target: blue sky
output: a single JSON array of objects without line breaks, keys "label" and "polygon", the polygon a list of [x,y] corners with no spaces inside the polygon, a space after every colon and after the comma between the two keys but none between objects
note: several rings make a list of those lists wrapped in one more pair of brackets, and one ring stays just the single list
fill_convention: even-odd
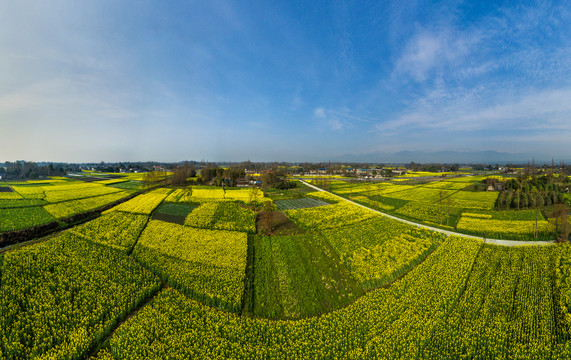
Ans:
[{"label": "blue sky", "polygon": [[571,6],[570,2],[412,1],[347,2],[341,1],[47,1],[9,0],[0,2],[0,161],[17,159],[63,161],[207,160],[212,161],[326,161],[345,154],[392,153],[404,150],[425,151],[473,151],[490,150],[571,158]]}]

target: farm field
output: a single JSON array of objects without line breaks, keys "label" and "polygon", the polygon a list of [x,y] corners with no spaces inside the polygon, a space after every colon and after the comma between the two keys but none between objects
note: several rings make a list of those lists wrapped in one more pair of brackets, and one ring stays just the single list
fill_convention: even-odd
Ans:
[{"label": "farm field", "polygon": [[[134,358],[310,358],[399,359],[520,358],[564,359],[571,351],[569,340],[571,295],[571,246],[563,243],[547,246],[506,247],[484,244],[482,240],[433,232],[380,215],[324,192],[300,191],[294,197],[274,201],[276,212],[281,202],[289,208],[282,211],[297,231],[287,236],[261,231],[256,227],[261,203],[273,201],[267,198],[232,196],[193,185],[191,196],[186,189],[157,188],[116,206],[94,219],[35,242],[0,250],[0,322],[4,329],[0,350],[1,359],[54,358],[123,359]],[[404,209],[414,203],[404,192],[413,188],[417,197],[425,188],[431,200],[435,190],[462,191],[459,185],[440,184],[390,185],[407,187],[380,195],[378,188],[347,194],[373,202],[394,193],[393,209]],[[460,213],[459,225],[465,219],[482,222],[535,222],[536,211],[499,211],[476,207]],[[69,203],[79,207],[84,201],[116,195],[117,191],[103,195],[69,200],[53,204],[1,209],[12,211],[46,211],[45,207]],[[166,215],[185,220],[176,224]],[[72,193],[82,187],[68,184]]]},{"label": "farm field", "polygon": [[234,202],[226,201],[220,202],[216,201],[205,202],[191,212],[186,218],[184,224],[191,227],[208,229],[242,231],[252,233],[256,233],[256,225],[255,223],[256,213],[248,208],[244,208]]},{"label": "farm field", "polygon": [[56,221],[96,209],[127,197],[133,194],[135,190],[124,190],[96,182],[87,182],[76,179],[60,178],[54,178],[46,180],[7,183],[0,188],[8,189],[0,193],[0,233],[21,230]]},{"label": "farm field", "polygon": [[301,229],[311,229],[316,228],[320,229],[333,228],[359,222],[375,216],[372,212],[355,206],[344,201],[340,201],[336,197],[324,192],[314,192],[308,193],[308,197],[323,201],[334,202],[328,205],[326,211],[321,207],[298,208],[285,211],[286,215],[296,222]]},{"label": "farm field", "polygon": [[275,201],[275,203],[279,210],[286,210],[306,208],[328,205],[329,203],[321,200],[310,198],[300,198],[298,199],[287,199]]},{"label": "farm field", "polygon": [[153,190],[151,192],[138,196],[130,200],[123,203],[118,206],[108,210],[108,212],[117,211],[128,212],[128,213],[148,215],[164,200],[171,191],[172,190],[163,188],[159,189]]},{"label": "farm field", "polygon": [[340,261],[339,256],[328,243],[326,238],[319,232],[288,236],[259,236],[255,238],[254,281],[254,304],[253,309],[248,309],[254,316],[277,319],[295,319],[324,313],[348,304],[363,295],[364,291],[356,279],[352,277],[348,268]]},{"label": "farm field", "polygon": [[5,253],[2,262],[2,281],[0,289],[0,321],[3,330],[0,357],[4,359],[63,358],[76,358],[84,355],[90,347],[99,342],[116,324],[122,318],[161,287],[158,278],[135,264],[120,253],[108,248],[88,242],[66,231],[45,242]]},{"label": "farm field", "polygon": [[0,0],[0,360],[571,360],[571,0],[483,1],[266,1]]},{"label": "farm field", "polygon": [[369,182],[365,183],[336,180],[327,181],[325,187],[334,193],[374,209],[405,219],[435,227],[488,238],[523,240],[552,240],[555,229],[552,221],[547,218],[552,210],[549,206],[537,210],[529,209],[510,209],[498,208],[498,197],[501,192],[478,190],[487,187],[481,183],[488,178],[484,176],[471,176],[419,181]]},{"label": "farm field", "polygon": [[133,251],[134,258],[147,268],[156,273],[168,284],[205,303],[217,307],[234,311],[239,311],[242,300],[247,250],[247,237],[245,233],[196,229],[155,220],[151,220],[143,232]]},{"label": "farm field", "polygon": [[117,211],[109,214],[104,215],[94,220],[84,224],[79,225],[69,230],[71,232],[89,241],[99,243],[116,249],[122,252],[127,253],[131,251],[135,243],[148,221],[148,217],[143,215],[126,213]]},{"label": "farm field", "polygon": [[38,206],[33,207],[11,208],[5,208],[1,210],[0,227],[0,232],[11,231],[27,228],[55,221],[55,218],[47,211],[43,208]]},{"label": "farm field", "polygon": [[170,194],[156,210],[153,215],[153,219],[155,219],[183,225],[187,216],[195,209],[199,206],[197,205],[199,204],[187,203],[166,202],[171,197],[172,193]]},{"label": "farm field", "polygon": [[560,300],[553,294],[557,258],[563,256],[567,258],[568,248],[546,247],[536,247],[514,248],[485,245],[474,264],[464,292],[455,308],[449,315],[447,319],[435,327],[434,334],[423,354],[426,358],[458,359],[470,354],[476,358],[549,358],[562,348],[562,353],[566,353],[567,326],[561,326]]}]

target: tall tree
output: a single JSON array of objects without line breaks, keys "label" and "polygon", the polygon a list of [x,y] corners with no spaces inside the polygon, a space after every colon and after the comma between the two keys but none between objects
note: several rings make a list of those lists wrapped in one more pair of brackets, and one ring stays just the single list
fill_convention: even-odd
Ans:
[{"label": "tall tree", "polygon": [[232,187],[236,187],[238,179],[245,176],[245,172],[242,168],[234,167],[230,167],[232,168],[228,168],[225,172],[226,176],[230,177]]}]

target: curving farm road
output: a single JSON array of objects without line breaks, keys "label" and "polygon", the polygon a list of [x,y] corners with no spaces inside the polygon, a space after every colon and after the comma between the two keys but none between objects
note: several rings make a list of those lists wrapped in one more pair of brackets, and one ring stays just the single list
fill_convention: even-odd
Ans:
[{"label": "curving farm road", "polygon": [[329,192],[300,179],[302,183],[318,191],[326,192],[339,198],[356,205],[390,218],[415,226],[450,235],[481,239],[486,243],[505,246],[534,245],[550,245],[554,243],[554,241],[526,241],[508,240],[492,239],[470,235],[437,228],[403,219],[392,215],[387,214],[355,202],[333,193]]}]

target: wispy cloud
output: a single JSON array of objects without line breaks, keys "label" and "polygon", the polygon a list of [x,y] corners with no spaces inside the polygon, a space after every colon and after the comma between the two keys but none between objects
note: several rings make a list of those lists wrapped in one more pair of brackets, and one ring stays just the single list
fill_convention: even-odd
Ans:
[{"label": "wispy cloud", "polygon": [[454,68],[464,61],[470,53],[470,49],[480,41],[480,36],[477,32],[467,33],[459,32],[449,28],[434,30],[421,29],[409,40],[402,54],[396,62],[395,71],[395,75],[407,75],[420,82],[428,79],[432,71],[437,71],[448,68]]},{"label": "wispy cloud", "polygon": [[389,147],[433,149],[443,144],[455,147],[470,145],[475,148],[505,149],[508,145],[520,149],[545,147],[569,153],[568,140],[571,136],[571,83],[568,75],[571,71],[571,28],[567,25],[571,20],[571,13],[567,6],[547,1],[540,4],[525,4],[515,7],[494,9],[477,18],[476,22],[465,24],[462,11],[447,13],[444,18],[436,12],[433,19],[415,26],[409,37],[405,37],[404,45],[398,50],[388,88],[394,89],[396,104],[384,120],[375,122],[372,131]]},{"label": "wispy cloud", "polygon": [[318,148],[324,153],[363,151],[383,144],[388,151],[441,146],[496,150],[501,146],[549,146],[549,138],[561,148],[569,149],[562,139],[571,136],[571,77],[571,1],[522,2],[502,8],[486,2],[471,5],[463,1],[428,2],[424,1],[363,3],[359,2],[266,3],[253,7],[223,0],[209,2],[141,3],[133,13],[130,2],[90,2],[81,6],[69,6],[69,0],[46,2],[0,1],[0,75],[0,127],[3,135],[0,154],[20,159],[18,147],[43,155],[46,147],[58,148],[62,158],[68,155],[70,147],[90,146],[94,154],[98,148],[119,149],[135,157],[139,149],[179,158],[239,159],[237,154],[264,153],[251,146],[239,153],[247,138],[263,139],[273,154],[308,154]]},{"label": "wispy cloud", "polygon": [[406,131],[421,131],[425,129],[436,129],[449,132],[466,131],[479,131],[484,130],[492,132],[496,131],[523,130],[553,130],[571,132],[571,101],[571,88],[533,91],[516,98],[506,97],[502,99],[497,99],[492,103],[483,102],[473,98],[460,103],[448,102],[437,107],[424,106],[421,111],[408,112],[394,119],[375,125],[375,131],[385,134]]},{"label": "wispy cloud", "polygon": [[366,116],[360,116],[355,114],[351,110],[344,108],[339,110],[333,109],[327,109],[323,107],[314,108],[313,116],[321,123],[326,125],[330,130],[339,131],[355,127],[364,123],[369,123],[374,120]]},{"label": "wispy cloud", "polygon": [[[132,108],[133,99],[136,95],[132,93],[128,93],[123,89],[115,89],[107,88],[105,84],[93,79],[87,79],[81,76],[76,78],[56,77],[28,85],[0,96],[0,112],[5,118],[16,117],[20,114],[30,114],[30,118],[33,118],[33,113],[41,112],[44,116],[60,112],[75,113],[84,113],[83,117],[90,118],[94,116],[99,116],[101,121],[117,119],[132,119],[136,114]],[[55,121],[59,123],[71,120],[53,115]]]},{"label": "wispy cloud", "polygon": [[336,131],[340,131],[345,129],[346,123],[342,122],[340,118],[334,115],[331,111],[327,110],[323,107],[319,107],[314,109],[313,116],[317,119],[319,123],[325,125],[329,130]]},{"label": "wispy cloud", "polygon": [[325,109],[323,107],[319,107],[314,109],[313,115],[318,118],[326,118]]}]

